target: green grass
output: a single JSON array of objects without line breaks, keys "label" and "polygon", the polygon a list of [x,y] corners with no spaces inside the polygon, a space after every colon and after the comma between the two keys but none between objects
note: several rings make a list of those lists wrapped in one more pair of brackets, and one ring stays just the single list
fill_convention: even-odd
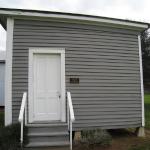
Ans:
[{"label": "green grass", "polygon": [[[145,127],[148,129],[150,129],[150,92],[149,94],[145,94],[144,96],[145,108]],[[147,142],[140,145],[142,146],[136,146],[136,145],[131,147],[129,150],[150,150],[150,142],[149,141]]]},{"label": "green grass", "polygon": [[145,124],[146,122],[145,127],[150,129],[150,94],[146,94],[144,95],[145,105]]}]

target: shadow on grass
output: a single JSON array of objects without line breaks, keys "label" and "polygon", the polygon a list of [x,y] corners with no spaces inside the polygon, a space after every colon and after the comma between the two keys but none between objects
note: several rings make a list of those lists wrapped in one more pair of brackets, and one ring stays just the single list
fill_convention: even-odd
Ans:
[{"label": "shadow on grass", "polygon": [[0,128],[4,126],[4,112],[2,111],[0,111]]},{"label": "shadow on grass", "polygon": [[113,138],[124,137],[131,137],[131,136],[135,137],[136,136],[135,131],[136,130],[130,129],[132,130],[128,129],[114,129],[112,130],[108,130],[108,131],[111,135]]},{"label": "shadow on grass", "polygon": [[150,103],[146,103],[145,106],[145,127],[149,129],[150,129]]}]

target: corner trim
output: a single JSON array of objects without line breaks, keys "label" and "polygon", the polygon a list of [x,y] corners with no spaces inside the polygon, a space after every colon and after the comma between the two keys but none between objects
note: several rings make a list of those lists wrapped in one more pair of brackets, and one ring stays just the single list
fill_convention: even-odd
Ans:
[{"label": "corner trim", "polygon": [[142,60],[142,56],[141,41],[141,37],[142,36],[138,35],[138,39],[139,49],[139,55],[140,69],[140,74],[141,88],[141,94],[142,108],[142,127],[146,126],[145,125],[145,120],[144,105],[144,93],[143,78],[143,71]]},{"label": "corner trim", "polygon": [[14,23],[14,19],[12,18],[7,18],[7,32],[6,49],[6,61],[5,82],[5,125],[7,125],[12,124],[12,57],[13,41],[13,35]]}]

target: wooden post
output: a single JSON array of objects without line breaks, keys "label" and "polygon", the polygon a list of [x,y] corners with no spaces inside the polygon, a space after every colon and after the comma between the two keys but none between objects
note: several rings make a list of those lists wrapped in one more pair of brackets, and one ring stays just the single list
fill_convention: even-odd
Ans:
[{"label": "wooden post", "polygon": [[145,137],[145,131],[144,127],[140,127],[136,129],[136,133],[138,137]]},{"label": "wooden post", "polygon": [[81,139],[81,131],[76,131],[75,133],[74,140],[76,141],[80,141]]}]

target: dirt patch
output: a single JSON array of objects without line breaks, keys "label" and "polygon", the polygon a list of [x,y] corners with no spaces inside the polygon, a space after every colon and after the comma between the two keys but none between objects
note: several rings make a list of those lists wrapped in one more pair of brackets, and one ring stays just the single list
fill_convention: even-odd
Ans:
[{"label": "dirt patch", "polygon": [[145,138],[141,138],[137,137],[134,131],[135,130],[112,130],[110,131],[109,131],[112,136],[112,142],[111,146],[104,147],[99,145],[92,146],[88,147],[87,145],[79,144],[79,143],[74,144],[74,145],[73,149],[76,150],[128,150],[133,147],[137,147],[147,143],[150,141],[150,130],[146,130],[146,136]]}]

